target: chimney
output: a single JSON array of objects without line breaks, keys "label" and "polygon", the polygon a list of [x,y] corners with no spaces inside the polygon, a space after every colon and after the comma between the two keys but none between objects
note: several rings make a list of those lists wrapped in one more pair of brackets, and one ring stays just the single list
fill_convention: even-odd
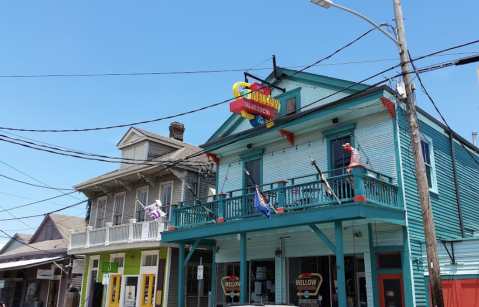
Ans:
[{"label": "chimney", "polygon": [[183,135],[185,130],[184,125],[184,124],[174,121],[170,124],[169,131],[170,129],[170,135],[169,137],[179,141],[183,142]]},{"label": "chimney", "polygon": [[472,132],[472,139],[473,145],[477,147],[477,132]]}]

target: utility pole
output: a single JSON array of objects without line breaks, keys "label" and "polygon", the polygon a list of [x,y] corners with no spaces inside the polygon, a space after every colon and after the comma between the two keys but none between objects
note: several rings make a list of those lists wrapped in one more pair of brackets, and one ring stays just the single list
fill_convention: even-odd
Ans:
[{"label": "utility pole", "polygon": [[444,307],[444,303],[440,275],[440,269],[437,251],[437,242],[429,191],[422,151],[420,134],[417,116],[411,84],[412,81],[409,72],[409,56],[406,41],[404,25],[401,4],[400,0],[393,0],[398,41],[400,50],[399,50],[404,83],[406,88],[406,104],[407,116],[416,173],[416,178],[419,194],[426,243],[427,257],[427,263],[430,280],[429,278],[431,292],[432,304],[435,307]]}]

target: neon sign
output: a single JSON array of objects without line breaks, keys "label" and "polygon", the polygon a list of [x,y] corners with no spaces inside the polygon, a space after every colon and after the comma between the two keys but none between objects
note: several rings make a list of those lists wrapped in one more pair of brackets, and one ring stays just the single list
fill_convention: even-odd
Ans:
[{"label": "neon sign", "polygon": [[[236,82],[233,87],[233,93],[236,99],[235,101],[230,104],[230,111],[240,115],[244,118],[248,119],[253,127],[265,124],[269,128],[275,124],[271,121],[275,113],[279,113],[281,104],[278,100],[271,97],[271,92],[270,88],[257,83],[250,84],[245,82]],[[241,86],[243,90],[239,90]]]}]

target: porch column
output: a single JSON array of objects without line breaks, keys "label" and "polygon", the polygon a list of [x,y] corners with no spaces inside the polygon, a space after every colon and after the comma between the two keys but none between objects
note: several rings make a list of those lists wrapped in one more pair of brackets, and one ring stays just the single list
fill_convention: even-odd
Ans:
[{"label": "porch column", "polygon": [[247,302],[247,287],[248,283],[247,276],[247,256],[246,241],[247,243],[246,237],[246,233],[241,233],[240,236],[240,303],[244,303],[243,304]]},{"label": "porch column", "polygon": [[212,264],[211,281],[211,289],[210,302],[210,306],[208,307],[214,307],[215,305],[215,286],[216,266],[216,240],[215,243],[213,247]]},{"label": "porch column", "polygon": [[337,281],[338,303],[338,307],[346,307],[346,296],[345,285],[346,287],[344,264],[344,260],[343,237],[343,230],[341,221],[335,221],[335,241],[336,255],[337,277]]},{"label": "porch column", "polygon": [[184,307],[184,301],[185,281],[185,268],[184,264],[185,256],[185,243],[179,243],[179,262],[178,283],[178,307]]}]

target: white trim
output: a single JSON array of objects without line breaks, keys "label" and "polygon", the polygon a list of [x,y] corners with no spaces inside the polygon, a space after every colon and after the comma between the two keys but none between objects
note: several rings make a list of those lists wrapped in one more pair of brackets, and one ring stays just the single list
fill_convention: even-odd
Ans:
[{"label": "white trim", "polygon": [[123,201],[121,212],[121,220],[119,225],[123,224],[124,209],[126,200],[126,191],[124,191],[122,192],[116,193],[113,198],[113,204],[112,217],[111,221],[112,221],[113,226],[116,226],[115,221],[115,215],[116,201],[117,197],[122,195],[124,196]]},{"label": "white trim", "polygon": [[428,189],[430,190],[428,191],[438,194],[438,189],[436,173],[436,167],[434,155],[434,147],[433,143],[432,138],[428,136],[421,133],[420,137],[422,142],[423,141],[428,144],[429,148],[429,156],[431,171],[431,175],[430,173],[431,179],[431,183],[432,187]]},{"label": "white trim", "polygon": [[120,295],[120,302],[119,306],[122,307],[124,306],[125,295],[126,283],[126,279],[130,277],[136,277],[138,278],[138,282],[136,286],[136,303],[135,301],[136,306],[141,306],[140,301],[140,297],[139,297],[141,293],[140,290],[142,281],[141,276],[142,275],[123,275],[122,278],[121,282]]},{"label": "white trim", "polygon": [[49,280],[49,284],[48,288],[46,301],[46,305],[48,304],[48,300],[50,295],[50,291],[51,283],[53,281],[57,281],[59,282],[58,287],[57,299],[57,303],[56,306],[61,306],[59,301],[60,297],[61,283],[62,279],[56,279],[58,280]]},{"label": "white trim", "polygon": [[[96,210],[95,223],[94,228],[96,229],[105,227],[106,223],[106,215],[107,199],[108,201],[107,196],[102,197],[98,198],[96,206],[97,207]],[[105,200],[105,204],[103,210],[103,226],[102,224],[99,228],[97,225],[98,223],[99,209],[99,205],[102,200]]]},{"label": "white trim", "polygon": [[[97,280],[99,276],[98,277],[100,262],[100,255],[91,255],[89,259],[88,271],[87,280],[87,286],[85,290],[85,300],[84,302],[80,302],[80,306],[88,306],[89,299],[89,294],[91,286],[91,283],[90,285],[92,271],[96,270],[97,272]],[[93,262],[94,260],[98,260],[98,266],[97,268],[93,268]]]},{"label": "white trim", "polygon": [[[169,180],[160,183],[159,192],[159,200],[162,201],[163,194],[162,191],[163,187],[170,185],[171,185],[170,204],[173,203],[173,194],[174,184],[174,180]],[[170,221],[171,213],[171,208],[169,208],[168,211],[169,214],[168,215],[167,220]],[[162,203],[163,207],[165,204]],[[185,179],[182,180],[185,181]]]},{"label": "white trim", "polygon": [[[138,222],[144,222],[138,220],[137,212],[140,210],[137,210],[138,206],[140,206],[136,200],[137,198],[139,201],[138,197],[139,192],[146,189],[147,193],[146,198],[146,202],[148,202],[149,190],[149,185],[147,185],[137,188],[135,195],[135,206],[134,217],[137,221]],[[145,217],[144,221],[147,221],[147,215],[145,211]],[[145,206],[149,205],[146,203],[147,204],[142,204]]]},{"label": "white trim", "polygon": [[168,307],[168,299],[169,287],[170,275],[171,259],[172,249],[173,248],[169,247],[167,249],[167,258],[166,267],[165,278],[163,295],[163,307]]}]

